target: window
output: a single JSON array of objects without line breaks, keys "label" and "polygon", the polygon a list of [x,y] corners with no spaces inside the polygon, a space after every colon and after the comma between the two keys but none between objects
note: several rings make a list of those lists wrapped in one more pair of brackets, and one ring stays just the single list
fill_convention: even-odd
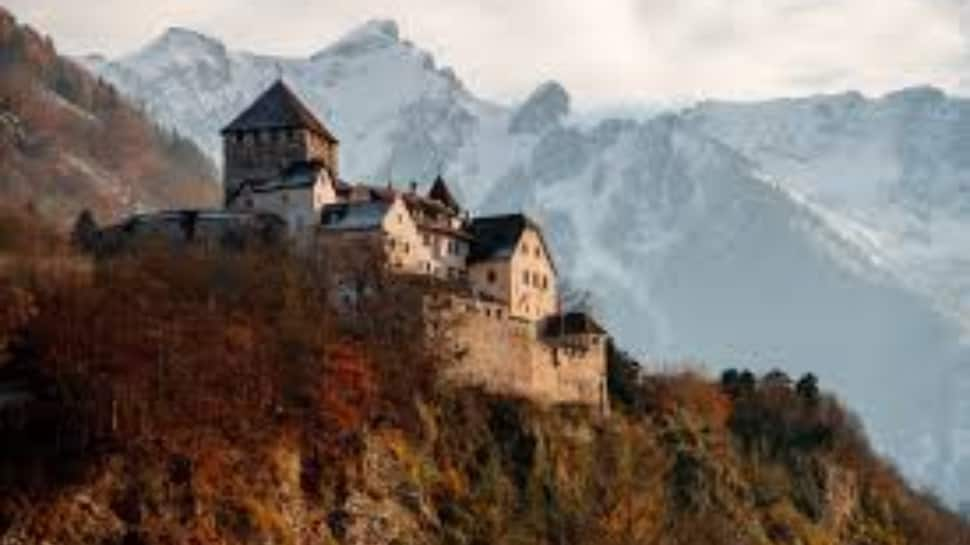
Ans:
[{"label": "window", "polygon": [[407,254],[410,252],[410,244],[406,242],[404,244],[404,253]]},{"label": "window", "polygon": [[246,206],[247,208],[252,209],[254,206],[254,202],[252,198],[251,197],[246,199]]},{"label": "window", "polygon": [[425,272],[431,272],[431,264],[427,262],[424,262],[424,266]]},{"label": "window", "polygon": [[529,251],[530,251],[530,247],[527,243],[523,243],[522,247],[523,249],[523,253],[527,255],[528,255]]},{"label": "window", "polygon": [[548,287],[548,277],[545,275],[543,275],[541,285],[542,283],[542,289],[547,291]]},{"label": "window", "polygon": [[431,235],[425,234],[423,236],[423,241],[426,246],[430,246],[432,243]]},{"label": "window", "polygon": [[397,220],[398,224],[402,224],[403,222],[403,215],[399,213],[397,215]]},{"label": "window", "polygon": [[534,250],[534,255],[536,258],[540,258],[542,254],[540,246],[536,246]]},{"label": "window", "polygon": [[494,284],[496,281],[496,272],[491,269],[487,271],[487,280],[489,284]]},{"label": "window", "polygon": [[530,282],[530,272],[528,271],[523,271],[523,281],[526,286],[528,286]]}]

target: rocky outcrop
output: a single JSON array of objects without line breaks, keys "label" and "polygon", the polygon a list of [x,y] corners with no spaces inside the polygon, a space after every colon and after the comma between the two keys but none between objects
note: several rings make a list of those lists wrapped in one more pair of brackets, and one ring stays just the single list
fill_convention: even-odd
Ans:
[{"label": "rocky outcrop", "polygon": [[547,82],[535,90],[513,115],[509,124],[509,132],[513,134],[540,134],[558,126],[570,114],[570,96],[559,82]]}]

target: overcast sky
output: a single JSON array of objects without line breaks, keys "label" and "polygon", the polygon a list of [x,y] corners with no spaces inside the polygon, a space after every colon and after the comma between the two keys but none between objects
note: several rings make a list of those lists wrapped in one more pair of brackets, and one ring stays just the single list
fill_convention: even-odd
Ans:
[{"label": "overcast sky", "polygon": [[52,35],[60,48],[69,53],[101,52],[112,56],[132,51],[171,26],[188,27],[219,38],[232,48],[297,56],[309,55],[370,18],[392,18],[399,21],[404,37],[433,52],[440,64],[452,66],[475,93],[501,101],[518,101],[543,80],[561,80],[581,106],[600,106],[711,97],[747,99],[855,89],[874,94],[907,85],[932,84],[953,90],[970,88],[970,0],[94,0],[0,0],[20,18]]}]

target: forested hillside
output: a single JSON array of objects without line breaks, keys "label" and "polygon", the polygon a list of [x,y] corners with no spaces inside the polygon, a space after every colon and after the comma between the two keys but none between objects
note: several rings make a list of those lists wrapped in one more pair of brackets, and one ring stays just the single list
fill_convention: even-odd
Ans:
[{"label": "forested hillside", "polygon": [[134,209],[181,205],[207,205],[216,203],[215,167],[191,142],[170,131],[161,129],[118,94],[113,87],[95,78],[69,60],[59,56],[52,42],[29,27],[19,25],[14,17],[0,6],[0,193],[6,206],[30,209],[62,226],[69,224],[80,209],[89,208],[100,218],[109,219]]},{"label": "forested hillside", "polygon": [[368,286],[352,312],[334,312],[328,261],[307,262],[274,248],[232,255],[152,252],[104,263],[94,276],[85,268],[52,266],[48,255],[35,268],[27,256],[0,283],[0,545],[46,544],[413,544],[888,545],[970,545],[968,526],[931,498],[912,491],[890,466],[872,453],[857,421],[808,374],[794,382],[783,373],[726,372],[719,380],[689,371],[648,375],[616,349],[611,355],[609,380],[614,412],[608,419],[579,407],[540,408],[525,400],[494,397],[440,383],[437,373],[462,357],[427,339],[416,306],[431,287],[361,267],[352,285]]}]

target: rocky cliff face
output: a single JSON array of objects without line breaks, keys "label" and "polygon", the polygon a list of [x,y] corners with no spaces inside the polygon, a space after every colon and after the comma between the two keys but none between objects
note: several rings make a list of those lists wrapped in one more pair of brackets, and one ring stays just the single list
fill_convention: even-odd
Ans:
[{"label": "rocky cliff face", "polygon": [[424,405],[424,426],[418,436],[388,427],[362,432],[361,450],[320,464],[313,453],[284,438],[249,446],[207,438],[190,451],[167,447],[113,454],[81,481],[19,505],[0,521],[0,545],[99,543],[151,545],[165,543],[336,543],[356,545],[407,543],[493,543],[514,540],[587,544],[636,542],[734,544],[828,543],[925,543],[962,545],[968,534],[959,521],[905,488],[890,471],[861,451],[817,449],[804,441],[763,458],[736,445],[724,400],[713,386],[675,377],[656,394],[675,396],[679,408],[650,407],[646,414],[621,412],[603,423],[575,411],[538,412],[526,405],[467,394],[444,405]]}]

